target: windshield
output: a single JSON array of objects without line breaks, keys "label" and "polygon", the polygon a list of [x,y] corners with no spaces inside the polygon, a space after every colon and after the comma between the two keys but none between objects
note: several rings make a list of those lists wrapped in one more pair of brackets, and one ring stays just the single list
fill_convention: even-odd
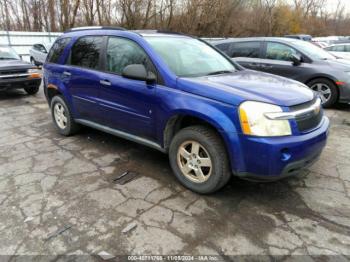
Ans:
[{"label": "windshield", "polygon": [[336,57],[326,51],[315,45],[311,43],[303,41],[296,41],[292,43],[299,49],[300,53],[301,52],[308,56],[312,59],[315,60],[332,60],[336,59]]},{"label": "windshield", "polygon": [[145,38],[153,48],[163,59],[172,71],[179,77],[195,77],[218,74],[234,72],[236,69],[231,61],[218,52],[213,48],[206,44],[194,38],[180,37],[168,36],[170,37],[148,36]]},{"label": "windshield", "polygon": [[20,60],[20,58],[12,48],[8,47],[0,47],[0,60]]}]

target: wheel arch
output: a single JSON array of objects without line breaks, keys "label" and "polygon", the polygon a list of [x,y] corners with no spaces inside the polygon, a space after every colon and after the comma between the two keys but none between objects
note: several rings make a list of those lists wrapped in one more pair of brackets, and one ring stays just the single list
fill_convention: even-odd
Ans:
[{"label": "wheel arch", "polygon": [[313,81],[317,79],[324,79],[329,81],[333,83],[337,90],[337,102],[339,99],[340,93],[340,89],[337,83],[336,83],[338,80],[331,76],[327,75],[316,75],[309,79],[305,82],[305,83],[308,87],[310,82],[311,83]]},{"label": "wheel arch", "polygon": [[232,121],[227,118],[225,124],[221,123],[214,119],[209,118],[205,115],[192,112],[177,112],[170,117],[167,122],[163,130],[163,145],[165,152],[168,152],[172,140],[178,132],[184,128],[195,125],[201,125],[206,126],[214,130],[219,136],[222,140],[228,157],[231,169],[235,166],[233,158],[232,147],[231,143],[232,141],[226,134],[226,132],[229,127],[231,135],[236,133],[236,128],[232,122]]}]

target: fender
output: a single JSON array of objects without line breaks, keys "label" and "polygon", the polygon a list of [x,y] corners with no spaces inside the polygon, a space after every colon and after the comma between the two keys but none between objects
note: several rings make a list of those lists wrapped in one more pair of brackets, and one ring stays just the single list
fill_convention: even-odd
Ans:
[{"label": "fender", "polygon": [[180,117],[189,116],[203,120],[216,129],[223,140],[230,159],[231,168],[235,170],[240,159],[234,156],[239,156],[241,151],[241,146],[239,141],[238,132],[240,132],[234,124],[235,121],[238,120],[237,109],[236,107],[208,99],[196,97],[193,99],[191,94],[184,94],[181,96],[177,95],[177,96],[172,95],[171,100],[163,101],[168,107],[166,111],[160,111],[157,119],[161,122],[158,122],[157,136],[163,148],[167,149],[167,143],[171,141],[166,141],[165,131],[169,125],[173,124],[172,122]]},{"label": "fender", "polygon": [[[76,110],[74,104],[72,100],[72,97],[65,86],[63,82],[55,77],[56,78],[50,78],[50,82],[47,83],[46,88],[47,90],[52,89],[54,89],[61,93],[65,100],[67,102],[73,116],[74,117],[76,117]],[[48,96],[47,99],[48,101]]]}]

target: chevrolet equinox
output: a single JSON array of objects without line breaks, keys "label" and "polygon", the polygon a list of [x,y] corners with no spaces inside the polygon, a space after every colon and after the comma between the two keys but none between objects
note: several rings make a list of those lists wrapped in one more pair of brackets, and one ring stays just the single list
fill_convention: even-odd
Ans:
[{"label": "chevrolet equinox", "polygon": [[220,189],[227,183],[232,174],[242,178],[258,181],[269,181],[299,174],[299,170],[314,162],[319,156],[326,143],[329,121],[323,113],[320,98],[303,84],[281,77],[245,69],[234,62],[226,55],[199,39],[179,34],[157,31],[129,31],[119,28],[94,27],[71,29],[55,41],[44,66],[44,90],[51,109],[54,124],[62,135],[69,136],[76,132],[81,124],[146,145],[168,154],[173,172],[177,178],[185,187],[202,194],[211,193]]}]

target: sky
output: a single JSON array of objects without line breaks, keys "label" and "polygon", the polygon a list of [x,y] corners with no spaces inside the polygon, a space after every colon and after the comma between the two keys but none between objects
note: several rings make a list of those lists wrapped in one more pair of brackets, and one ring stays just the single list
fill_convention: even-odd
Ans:
[{"label": "sky", "polygon": [[[327,0],[327,6],[330,10],[331,11],[335,11],[337,7],[338,3],[338,0]],[[350,0],[341,0],[342,5],[345,7],[346,11],[346,12],[350,12]]]}]

